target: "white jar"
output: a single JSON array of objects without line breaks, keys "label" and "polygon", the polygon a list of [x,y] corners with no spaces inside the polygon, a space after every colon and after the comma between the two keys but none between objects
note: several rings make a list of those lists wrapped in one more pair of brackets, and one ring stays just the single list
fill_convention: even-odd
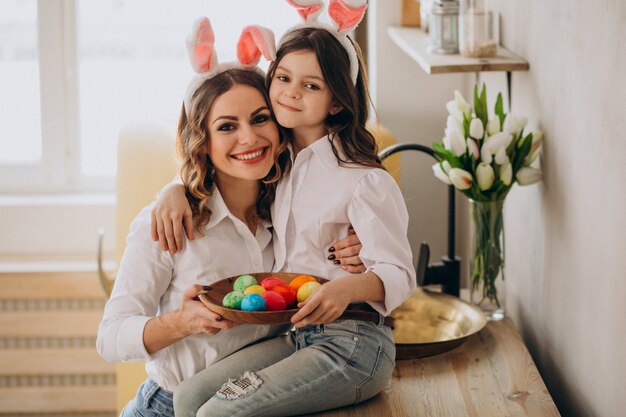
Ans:
[{"label": "white jar", "polygon": [[459,37],[459,46],[460,54],[469,57],[477,57],[481,58],[492,57],[497,54],[498,44],[495,29],[494,14],[490,7],[490,0],[460,0]]}]

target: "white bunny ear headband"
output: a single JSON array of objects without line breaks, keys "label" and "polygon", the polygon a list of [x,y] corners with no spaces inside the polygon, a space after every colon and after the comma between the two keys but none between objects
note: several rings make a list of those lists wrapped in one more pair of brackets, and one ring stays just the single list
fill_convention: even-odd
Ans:
[{"label": "white bunny ear headband", "polygon": [[[353,84],[356,84],[359,68],[357,53],[355,47],[348,37],[347,33],[358,25],[362,20],[367,8],[367,0],[330,0],[328,7],[328,14],[335,26],[326,24],[317,20],[324,6],[324,0],[287,0],[288,3],[297,9],[298,13],[302,16],[304,22],[289,29],[286,33],[302,28],[309,27],[313,27],[326,30],[332,34],[340,43],[348,53],[350,64],[350,74]],[[285,36],[284,34],[278,46],[283,43]]]},{"label": "white bunny ear headband", "polygon": [[237,56],[238,62],[219,63],[214,46],[215,38],[210,21],[207,17],[201,17],[196,20],[186,41],[187,49],[192,68],[197,73],[188,85],[184,100],[185,109],[188,115],[191,98],[204,81],[232,68],[242,68],[257,71],[260,75],[265,76],[263,72],[257,65],[260,60],[261,54],[268,61],[274,60],[276,55],[276,46],[273,32],[269,29],[256,25],[247,26],[243,30],[237,44]]}]

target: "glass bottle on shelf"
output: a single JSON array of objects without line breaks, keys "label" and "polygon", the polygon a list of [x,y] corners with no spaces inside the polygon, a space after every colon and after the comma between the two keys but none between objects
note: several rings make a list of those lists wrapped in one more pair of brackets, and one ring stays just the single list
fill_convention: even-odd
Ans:
[{"label": "glass bottle on shelf", "polygon": [[432,0],[429,12],[429,44],[428,51],[437,54],[454,54],[459,52],[458,45],[459,40],[458,31],[459,5],[458,0]]},{"label": "glass bottle on shelf", "polygon": [[495,56],[497,54],[498,44],[494,28],[494,14],[490,7],[490,0],[460,0],[459,39],[459,46],[460,54],[465,56],[483,58]]}]

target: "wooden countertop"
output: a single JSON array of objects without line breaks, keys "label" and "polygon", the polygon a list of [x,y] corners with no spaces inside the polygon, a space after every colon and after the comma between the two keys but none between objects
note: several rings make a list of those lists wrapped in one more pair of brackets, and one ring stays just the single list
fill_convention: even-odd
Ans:
[{"label": "wooden countertop", "polygon": [[506,318],[499,322],[489,322],[483,330],[469,338],[464,344],[446,353],[421,359],[398,361],[390,384],[383,393],[364,403],[315,415],[327,417],[344,417],[348,416],[369,417],[505,417],[527,417],[560,416],[550,395],[512,320]]}]

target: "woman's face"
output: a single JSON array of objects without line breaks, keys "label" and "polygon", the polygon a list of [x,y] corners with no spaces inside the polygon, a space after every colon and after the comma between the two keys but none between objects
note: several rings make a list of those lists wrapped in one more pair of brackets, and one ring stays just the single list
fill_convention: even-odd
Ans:
[{"label": "woman's face", "polygon": [[207,125],[209,130],[208,153],[215,168],[219,180],[228,177],[247,180],[259,180],[266,176],[274,163],[276,150],[279,144],[279,136],[277,127],[271,118],[268,106],[261,92],[251,86],[238,84],[217,98],[214,103],[208,115]]}]

